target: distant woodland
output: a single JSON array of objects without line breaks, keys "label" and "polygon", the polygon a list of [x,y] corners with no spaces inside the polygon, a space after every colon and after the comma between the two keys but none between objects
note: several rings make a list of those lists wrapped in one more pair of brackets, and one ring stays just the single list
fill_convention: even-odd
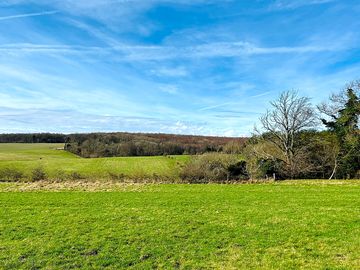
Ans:
[{"label": "distant woodland", "polygon": [[239,147],[244,144],[247,138],[235,138],[223,137],[201,136],[165,134],[129,133],[102,133],[74,134],[66,135],[62,134],[40,133],[38,134],[0,134],[0,143],[65,143],[65,150],[86,158],[126,156],[154,156],[163,155],[202,154],[208,152],[232,152],[234,147]]},{"label": "distant woodland", "polygon": [[224,147],[230,142],[244,143],[247,139],[243,138],[211,137],[199,136],[181,135],[159,134],[145,134],[123,133],[94,133],[90,134],[74,134],[66,137],[65,149],[75,154],[85,157],[103,157],[126,156],[146,156],[169,155],[196,154],[201,154],[207,152],[216,152],[223,151]]},{"label": "distant woodland", "polygon": [[30,133],[26,134],[24,133],[20,133],[18,134],[0,134],[0,143],[65,143],[66,137],[67,136],[63,134],[45,133],[33,133],[35,134]]}]

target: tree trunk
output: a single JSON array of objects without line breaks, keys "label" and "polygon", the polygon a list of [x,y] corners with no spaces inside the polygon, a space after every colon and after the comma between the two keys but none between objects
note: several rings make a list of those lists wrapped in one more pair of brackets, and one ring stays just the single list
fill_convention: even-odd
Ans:
[{"label": "tree trunk", "polygon": [[330,181],[334,176],[336,172],[337,166],[337,159],[335,158],[334,166],[333,171],[330,177],[329,178]]}]

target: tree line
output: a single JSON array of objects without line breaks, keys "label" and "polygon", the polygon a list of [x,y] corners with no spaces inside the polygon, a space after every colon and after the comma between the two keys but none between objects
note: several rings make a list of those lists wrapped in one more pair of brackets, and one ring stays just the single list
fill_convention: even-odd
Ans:
[{"label": "tree line", "polygon": [[222,137],[200,136],[182,135],[162,134],[130,133],[92,133],[90,134],[73,134],[66,137],[65,150],[69,151],[82,157],[90,158],[103,157],[128,156],[148,156],[171,155],[177,155],[190,154],[188,155],[202,154],[208,152],[219,152],[223,151],[228,143],[243,144],[247,138],[234,138]]},{"label": "tree line", "polygon": [[63,134],[45,133],[20,133],[16,134],[0,134],[0,143],[65,143],[66,137],[67,136]]},{"label": "tree line", "polygon": [[47,133],[40,133],[28,134],[24,133],[14,134],[0,134],[0,143],[64,143],[66,150],[82,157],[89,158],[105,157],[128,156],[145,156],[174,155],[191,154],[189,155],[201,154],[207,152],[212,152],[231,151],[244,144],[247,138],[235,138],[223,137],[201,136],[165,134],[133,133],[118,132],[114,133],[59,134]]}]

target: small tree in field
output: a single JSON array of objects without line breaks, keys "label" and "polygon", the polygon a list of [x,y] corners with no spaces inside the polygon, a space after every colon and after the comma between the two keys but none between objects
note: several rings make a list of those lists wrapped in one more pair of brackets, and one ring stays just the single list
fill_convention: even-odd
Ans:
[{"label": "small tree in field", "polygon": [[296,175],[301,168],[296,160],[300,156],[304,158],[302,154],[299,133],[304,130],[313,127],[316,122],[315,112],[308,97],[300,97],[296,91],[284,91],[279,97],[278,99],[270,103],[272,108],[265,113],[260,119],[262,127],[263,134],[262,138],[267,141],[271,142],[281,154],[280,158],[284,163],[289,176],[292,178]]}]

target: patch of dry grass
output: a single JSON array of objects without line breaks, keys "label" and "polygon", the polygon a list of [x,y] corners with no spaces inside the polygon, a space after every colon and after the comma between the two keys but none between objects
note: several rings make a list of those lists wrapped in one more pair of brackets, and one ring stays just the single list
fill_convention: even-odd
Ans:
[{"label": "patch of dry grass", "polygon": [[145,182],[141,183],[126,182],[104,181],[89,181],[80,180],[76,181],[64,181],[60,182],[48,181],[26,182],[6,183],[0,183],[0,192],[26,192],[43,191],[52,192],[73,191],[100,192],[121,191],[143,191],[149,188],[150,184]]}]

